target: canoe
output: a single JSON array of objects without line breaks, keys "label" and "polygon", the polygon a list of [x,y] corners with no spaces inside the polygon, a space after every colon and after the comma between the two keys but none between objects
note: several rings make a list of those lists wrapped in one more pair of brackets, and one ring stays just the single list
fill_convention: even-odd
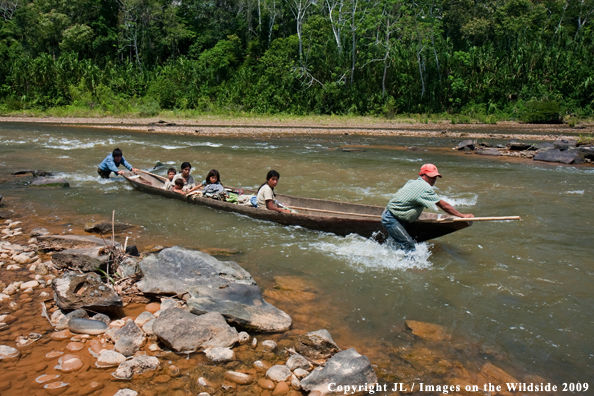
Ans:
[{"label": "canoe", "polygon": [[[256,219],[272,221],[286,226],[300,226],[306,228],[345,236],[353,233],[382,242],[386,239],[387,233],[381,223],[381,217],[384,207],[369,205],[348,203],[335,201],[276,194],[277,200],[287,206],[296,209],[297,213],[283,213],[255,208],[251,206],[235,204],[195,195],[187,196],[162,189],[166,178],[143,171],[137,172],[125,172],[123,176],[135,188],[140,191],[180,200],[197,205],[201,205],[224,211],[239,213]],[[422,213],[418,220],[407,225],[406,229],[417,242],[421,242],[440,237],[470,226],[472,221],[446,222],[437,220],[448,216],[432,213]],[[244,189],[243,192],[248,194],[256,192]]]}]

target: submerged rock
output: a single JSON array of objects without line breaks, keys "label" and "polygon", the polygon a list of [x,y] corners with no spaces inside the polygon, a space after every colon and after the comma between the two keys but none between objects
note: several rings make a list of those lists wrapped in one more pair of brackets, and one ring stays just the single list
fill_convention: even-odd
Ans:
[{"label": "submerged rock", "polygon": [[502,156],[502,153],[496,149],[494,148],[488,148],[484,149],[476,150],[475,153],[479,155],[494,156]]},{"label": "submerged rock", "polygon": [[94,271],[109,260],[109,255],[104,253],[104,248],[99,246],[93,247],[68,249],[52,254],[52,262],[57,269],[66,269],[70,268],[86,272]]},{"label": "submerged rock", "polygon": [[279,381],[284,381],[288,378],[289,378],[291,374],[291,370],[285,365],[274,365],[268,369],[266,373],[266,377],[274,381],[281,382]]},{"label": "submerged rock", "polygon": [[20,352],[16,349],[15,348],[4,345],[0,345],[0,360],[13,358],[19,356]]},{"label": "submerged rock", "polygon": [[408,329],[410,329],[413,334],[418,337],[428,341],[438,342],[440,341],[449,340],[450,336],[446,332],[444,327],[439,325],[423,322],[412,320],[406,320],[405,323]]},{"label": "submerged rock", "polygon": [[80,274],[70,271],[53,280],[52,285],[54,292],[54,298],[57,304],[61,309],[68,310],[79,308],[97,309],[123,306],[121,298],[117,294],[109,285],[103,283],[99,275],[95,273]]},{"label": "submerged rock", "polygon": [[[337,353],[321,367],[314,370],[306,377],[301,382],[301,388],[307,392],[317,391],[322,395],[330,394],[343,395],[343,391],[332,392],[328,389],[336,389],[340,386],[357,384],[358,385],[373,384],[377,383],[377,378],[368,358],[358,353],[354,348]],[[364,390],[351,393],[357,395],[362,395],[367,392]],[[335,384],[331,388],[330,384]]]},{"label": "submerged rock", "polygon": [[555,149],[562,150],[562,151],[567,150],[571,148],[576,147],[577,143],[575,140],[563,139],[561,139],[554,142],[553,145]]},{"label": "submerged rock", "polygon": [[69,183],[63,178],[59,177],[37,177],[31,181],[30,186],[39,187],[70,187]]},{"label": "submerged rock", "polygon": [[297,352],[310,359],[327,359],[341,350],[334,341],[328,331],[323,329],[317,331],[311,332],[301,336],[296,341],[295,348]]},{"label": "submerged rock", "polygon": [[[107,240],[105,242],[103,239],[92,236],[68,235],[42,235],[37,238],[40,245],[45,249],[54,250],[58,250],[82,248],[101,246],[102,247],[111,245],[111,242]],[[119,247],[119,242],[114,245]]]},{"label": "submerged rock", "polygon": [[205,353],[206,357],[213,362],[218,363],[231,361],[235,359],[235,354],[233,350],[229,348],[221,347],[214,347],[216,348],[208,349]]},{"label": "submerged rock", "polygon": [[534,146],[532,144],[524,142],[520,142],[515,140],[510,140],[506,145],[507,148],[512,151],[521,151],[530,149]]},{"label": "submerged rock", "polygon": [[229,326],[223,317],[219,313],[214,312],[198,316],[178,308],[171,308],[161,312],[159,316],[152,325],[152,330],[157,337],[167,346],[177,352],[194,352],[200,349],[206,349],[218,347],[230,347],[239,341],[238,334],[234,327]]},{"label": "submerged rock", "polygon": [[45,228],[36,228],[32,230],[29,235],[32,237],[36,237],[50,234],[50,232]]}]

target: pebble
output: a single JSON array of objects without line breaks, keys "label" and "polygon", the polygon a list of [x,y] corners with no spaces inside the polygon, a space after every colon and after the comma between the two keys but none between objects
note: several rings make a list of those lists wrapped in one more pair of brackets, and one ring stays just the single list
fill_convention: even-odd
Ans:
[{"label": "pebble", "polygon": [[301,385],[299,379],[294,375],[292,375],[291,378],[291,387],[293,387],[293,389],[297,390],[301,389]]},{"label": "pebble", "polygon": [[148,345],[150,346],[148,347],[150,351],[155,352],[160,350],[159,346],[156,344],[150,344],[152,345]]},{"label": "pebble", "polygon": [[63,390],[60,388],[63,388],[69,385],[69,383],[59,382],[53,382],[45,385],[44,387],[48,392],[48,393],[57,395],[63,393]]},{"label": "pebble", "polygon": [[261,388],[269,390],[273,390],[275,387],[275,385],[273,381],[263,378],[261,378],[258,382],[258,384]]},{"label": "pebble", "polygon": [[152,320],[150,320],[147,322],[142,326],[142,330],[148,335],[154,335],[153,326],[155,322],[155,319]]},{"label": "pebble", "polygon": [[34,288],[39,286],[39,282],[37,280],[33,280],[28,282],[23,283],[20,285],[20,289],[23,290],[30,288]]},{"label": "pebble", "polygon": [[151,320],[155,320],[155,316],[151,313],[147,311],[141,313],[134,321],[139,327],[143,327],[143,325]]},{"label": "pebble", "polygon": [[70,342],[66,347],[67,350],[73,352],[80,350],[84,348],[84,344],[80,342]]},{"label": "pebble", "polygon": [[109,328],[107,324],[101,321],[83,318],[71,318],[68,323],[68,329],[74,333],[93,334],[93,335],[105,333]]},{"label": "pebble", "polygon": [[20,353],[18,350],[9,346],[4,345],[0,345],[0,360],[13,358],[18,356]]},{"label": "pebble", "polygon": [[23,293],[26,294],[32,294],[34,293],[33,288],[28,288],[24,290]]},{"label": "pebble", "polygon": [[243,345],[244,344],[248,342],[250,338],[249,334],[246,332],[243,331],[238,334],[239,339],[239,343]]},{"label": "pebble", "polygon": [[203,377],[199,377],[197,381],[198,385],[205,387],[209,387],[214,388],[214,384],[207,380]]},{"label": "pebble", "polygon": [[299,368],[298,368],[293,371],[295,372],[293,372],[296,377],[300,379],[303,378],[305,378],[308,374],[309,376],[309,372],[303,369]]},{"label": "pebble", "polygon": [[20,285],[23,283],[21,282],[13,282],[1,292],[7,295],[12,295],[16,293],[20,287]]},{"label": "pebble", "polygon": [[45,356],[46,359],[53,359],[64,354],[64,352],[58,351],[50,351],[52,352],[48,352]]},{"label": "pebble", "polygon": [[17,270],[21,268],[19,265],[13,264],[7,266],[7,270]]},{"label": "pebble", "polygon": [[101,368],[112,367],[117,366],[127,360],[125,356],[115,351],[103,349],[100,353],[97,359],[96,367]]},{"label": "pebble", "polygon": [[78,356],[74,355],[65,355],[59,359],[58,364],[55,369],[65,372],[69,372],[78,370],[83,367],[83,362]]},{"label": "pebble", "polygon": [[124,320],[120,319],[119,320],[115,320],[110,323],[109,326],[112,329],[117,329],[123,327],[126,323]]},{"label": "pebble", "polygon": [[272,380],[279,382],[284,381],[291,375],[291,372],[289,368],[285,365],[275,365],[270,368],[266,373],[266,377],[267,377]]},{"label": "pebble", "polygon": [[248,374],[243,373],[234,371],[229,371],[225,372],[224,377],[230,381],[231,381],[238,384],[243,385],[249,384],[253,382],[253,377]]},{"label": "pebble", "polygon": [[90,318],[92,319],[91,320],[101,321],[102,322],[109,326],[109,325],[111,322],[111,320],[109,316],[104,314],[99,313]]},{"label": "pebble", "polygon": [[289,392],[289,387],[287,383],[285,382],[279,382],[276,386],[272,394],[275,395],[284,395]]},{"label": "pebble", "polygon": [[273,366],[269,363],[258,360],[253,363],[253,367],[258,371],[261,372],[265,372]]},{"label": "pebble", "polygon": [[137,392],[127,388],[123,388],[125,389],[120,389],[118,392],[113,395],[115,396],[137,396],[138,394]]},{"label": "pebble", "polygon": [[266,340],[262,342],[262,346],[267,349],[271,351],[275,349],[277,345],[273,340]]},{"label": "pebble", "polygon": [[41,298],[45,299],[50,297],[50,294],[46,292],[41,292],[39,296]]},{"label": "pebble", "polygon": [[153,302],[146,305],[145,310],[153,314],[158,311],[160,310],[160,303]]},{"label": "pebble", "polygon": [[166,383],[170,381],[171,379],[171,377],[169,375],[163,374],[156,377],[155,377],[153,381],[157,383]]},{"label": "pebble", "polygon": [[254,337],[252,340],[251,346],[255,349],[257,346],[257,339]]},{"label": "pebble", "polygon": [[235,354],[233,350],[229,348],[216,347],[206,351],[206,357],[210,360],[214,362],[223,362],[230,361],[235,359]]},{"label": "pebble", "polygon": [[59,340],[70,339],[74,334],[67,329],[66,330],[62,330],[57,332],[52,333],[50,336],[51,339],[55,340]]},{"label": "pebble", "polygon": [[7,301],[11,298],[9,295],[2,293],[0,293],[0,303]]},{"label": "pebble", "polygon": [[49,364],[42,362],[35,365],[34,370],[35,372],[39,372],[44,370],[49,366],[47,365]]},{"label": "pebble", "polygon": [[210,394],[206,392],[201,392],[197,395],[200,396],[210,396]]},{"label": "pebble", "polygon": [[51,375],[49,374],[43,374],[45,375],[41,375],[36,378],[35,381],[40,384],[56,379],[60,377],[60,375],[58,374]]}]

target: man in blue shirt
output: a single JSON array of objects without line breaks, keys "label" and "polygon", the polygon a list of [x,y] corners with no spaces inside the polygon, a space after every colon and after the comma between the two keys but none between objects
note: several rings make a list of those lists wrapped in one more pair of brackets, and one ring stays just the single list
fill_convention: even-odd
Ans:
[{"label": "man in blue shirt", "polygon": [[102,161],[97,170],[101,178],[109,178],[112,172],[117,175],[121,175],[125,171],[117,169],[120,165],[124,165],[124,167],[131,171],[138,171],[138,169],[132,167],[132,165],[127,162],[123,156],[122,151],[118,148],[113,150],[112,154],[110,154]]},{"label": "man in blue shirt", "polygon": [[415,180],[409,180],[390,200],[382,216],[382,223],[390,235],[400,247],[407,251],[415,250],[415,242],[405,229],[405,225],[414,221],[419,217],[424,208],[428,208],[435,205],[449,214],[455,216],[465,218],[470,218],[475,217],[471,214],[462,214],[445,201],[440,199],[434,191],[432,186],[435,184],[437,177],[442,177],[435,165],[431,164],[424,164],[421,168],[419,174],[419,178]]}]

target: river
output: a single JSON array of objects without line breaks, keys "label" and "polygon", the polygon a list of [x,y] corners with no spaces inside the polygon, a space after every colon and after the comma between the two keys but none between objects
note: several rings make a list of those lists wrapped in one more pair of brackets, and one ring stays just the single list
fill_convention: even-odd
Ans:
[{"label": "river", "polygon": [[[108,220],[115,209],[117,220],[142,226],[143,239],[132,243],[232,249],[241,252],[231,258],[247,269],[264,289],[272,287],[274,276],[298,276],[311,284],[317,295],[315,308],[293,307],[312,318],[295,321],[309,332],[325,324],[337,342],[368,351],[386,342],[397,347],[410,341],[403,336],[404,320],[411,319],[443,325],[452,337],[452,348],[461,360],[477,366],[497,355],[502,367],[517,376],[536,375],[554,383],[591,381],[594,368],[593,307],[594,244],[592,236],[594,169],[454,154],[444,149],[456,145],[450,138],[363,137],[355,135],[321,135],[269,138],[175,136],[87,128],[4,122],[0,126],[0,178],[17,169],[43,169],[68,179],[71,189],[34,189],[17,180],[0,184],[0,193],[28,201],[49,216],[70,215]],[[436,182],[437,193],[464,213],[485,216],[521,215],[522,222],[477,222],[471,227],[421,245],[415,254],[408,256],[395,249],[357,236],[342,237],[295,227],[288,227],[141,193],[132,189],[122,177],[100,180],[96,172],[97,164],[117,146],[122,149],[127,160],[135,166],[148,171],[159,161],[166,165],[156,173],[164,174],[167,168],[188,160],[198,181],[212,168],[218,169],[225,185],[256,189],[264,181],[268,169],[276,169],[281,175],[277,193],[379,205],[385,205],[394,192],[415,175],[422,163],[435,163],[444,177]],[[344,152],[339,148],[345,145],[369,146],[365,151]],[[429,151],[405,151],[404,146],[429,147]],[[282,307],[292,315],[290,304]]]}]

